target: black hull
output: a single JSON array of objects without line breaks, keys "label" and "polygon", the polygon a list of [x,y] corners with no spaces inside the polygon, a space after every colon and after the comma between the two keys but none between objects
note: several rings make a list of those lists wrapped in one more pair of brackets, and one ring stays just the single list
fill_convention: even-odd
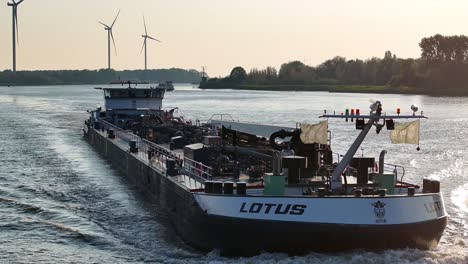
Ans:
[{"label": "black hull", "polygon": [[243,219],[215,216],[206,214],[199,206],[192,193],[184,187],[163,173],[152,168],[93,129],[89,129],[84,138],[92,145],[134,184],[150,199],[160,204],[165,208],[176,231],[188,244],[202,251],[210,251],[217,248],[224,255],[251,255],[264,251],[285,252],[295,254],[300,254],[308,252],[332,252],[358,249],[375,250],[404,248],[409,247],[413,248],[428,249],[435,247],[440,239],[447,222],[446,217],[431,221],[401,225],[346,225],[272,221]]},{"label": "black hull", "polygon": [[284,252],[292,254],[303,254],[309,252],[339,252],[360,249],[375,251],[391,249],[412,248],[427,250],[436,247],[442,235],[447,223],[447,217],[431,221],[412,224],[398,225],[346,225],[288,222],[242,219],[202,215],[198,215],[197,221],[192,221],[192,225],[188,226],[183,235],[188,236],[189,240],[200,249],[205,250],[216,248],[224,255],[253,255],[263,251],[276,252]]}]

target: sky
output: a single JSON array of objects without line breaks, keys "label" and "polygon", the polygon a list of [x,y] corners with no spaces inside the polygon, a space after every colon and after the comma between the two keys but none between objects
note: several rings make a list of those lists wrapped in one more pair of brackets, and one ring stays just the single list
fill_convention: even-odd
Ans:
[{"label": "sky", "polygon": [[[226,76],[234,66],[243,66],[246,70],[271,66],[279,68],[282,63],[298,59],[309,65],[315,66],[337,55],[352,59],[361,58],[382,57],[387,49],[401,58],[420,57],[419,42],[421,38],[439,33],[443,35],[468,35],[468,0],[398,0],[386,1],[364,0],[133,0],[26,0],[18,7],[19,43],[17,54],[17,70],[99,69],[107,67],[107,33],[98,21],[111,24],[119,9],[121,13],[114,27],[117,55],[112,52],[112,69],[144,69],[144,56],[140,52],[143,41],[143,13],[146,18],[149,35],[163,42],[148,42],[148,68],[154,69],[175,67],[200,70],[203,65],[210,76]],[[6,5],[7,0],[1,0],[0,11],[0,70],[12,69],[12,19],[11,8]]]}]

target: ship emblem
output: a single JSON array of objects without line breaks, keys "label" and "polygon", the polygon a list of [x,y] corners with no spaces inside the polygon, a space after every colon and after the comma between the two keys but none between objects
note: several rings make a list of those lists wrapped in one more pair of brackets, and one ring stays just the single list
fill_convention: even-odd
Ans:
[{"label": "ship emblem", "polygon": [[385,217],[386,212],[385,207],[386,204],[382,202],[378,201],[374,203],[371,204],[374,206],[374,212],[376,219],[377,217],[376,222],[379,223],[384,223],[386,222]]}]

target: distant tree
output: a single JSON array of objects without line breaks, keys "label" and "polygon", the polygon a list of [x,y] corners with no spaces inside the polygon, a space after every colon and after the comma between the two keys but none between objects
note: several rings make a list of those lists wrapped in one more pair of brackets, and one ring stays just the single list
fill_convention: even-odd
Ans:
[{"label": "distant tree", "polygon": [[392,55],[391,51],[386,51],[384,57],[380,62],[378,65],[376,75],[376,84],[379,85],[387,85],[394,74],[398,74],[398,71],[394,72],[394,65],[397,60],[396,55]]},{"label": "distant tree", "polygon": [[322,78],[331,79],[338,79],[337,74],[340,75],[344,69],[346,62],[346,58],[338,56],[337,56],[332,59],[330,59],[321,64],[317,67],[317,71],[318,75]]},{"label": "distant tree", "polygon": [[351,60],[347,62],[340,72],[339,80],[341,83],[354,84],[359,84],[363,82],[363,78],[364,62],[361,60],[355,59],[357,60]]},{"label": "distant tree", "polygon": [[273,67],[268,66],[266,69],[260,70],[256,68],[251,69],[247,76],[247,80],[251,83],[260,84],[269,84],[277,80],[278,75],[276,69]]},{"label": "distant tree", "polygon": [[366,60],[363,66],[363,70],[362,83],[365,84],[376,85],[377,81],[377,73],[379,65],[380,65],[381,59],[375,57],[368,60]]},{"label": "distant tree", "polygon": [[276,80],[278,76],[278,74],[276,68],[268,66],[265,70],[265,76],[266,80],[271,81]]},{"label": "distant tree", "polygon": [[242,82],[243,81],[247,78],[247,73],[244,68],[240,67],[242,66],[236,66],[238,67],[234,67],[231,72],[229,77],[231,81],[238,83]]},{"label": "distant tree", "polygon": [[286,83],[293,84],[304,84],[311,83],[319,78],[316,72],[315,68],[306,65],[299,61],[293,61],[281,65],[281,67],[278,76],[279,79]]},{"label": "distant tree", "polygon": [[399,73],[392,76],[389,82],[389,85],[394,86],[416,86],[420,83],[420,79],[417,73],[417,65],[414,59],[398,59],[397,63],[399,67],[398,66]]},{"label": "distant tree", "polygon": [[421,58],[429,61],[433,63],[468,63],[468,37],[463,35],[457,36],[443,36],[437,33],[436,35],[422,39],[419,45],[421,49]]}]

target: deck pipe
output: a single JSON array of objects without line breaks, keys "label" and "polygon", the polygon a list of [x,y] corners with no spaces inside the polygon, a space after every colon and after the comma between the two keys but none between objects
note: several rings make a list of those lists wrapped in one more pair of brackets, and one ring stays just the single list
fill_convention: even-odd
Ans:
[{"label": "deck pipe", "polygon": [[246,148],[234,146],[224,146],[223,148],[227,151],[233,152],[237,152],[245,155],[249,155],[257,157],[263,159],[271,160],[272,158],[272,156],[258,152],[250,150]]},{"label": "deck pipe", "polygon": [[272,174],[276,176],[281,174],[282,168],[281,162],[282,160],[281,153],[278,151],[273,151],[273,156],[272,154],[273,160],[272,165],[273,169]]},{"label": "deck pipe", "polygon": [[385,166],[384,159],[385,155],[387,152],[386,150],[382,150],[379,157],[379,174],[383,174],[384,172],[384,164]]}]

